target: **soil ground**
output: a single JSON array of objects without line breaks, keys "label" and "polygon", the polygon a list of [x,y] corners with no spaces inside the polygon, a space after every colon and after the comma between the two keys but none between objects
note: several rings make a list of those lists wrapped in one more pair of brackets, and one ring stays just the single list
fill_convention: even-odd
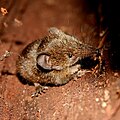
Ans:
[{"label": "soil ground", "polygon": [[51,87],[44,93],[35,98],[31,98],[31,95],[35,90],[34,86],[25,85],[21,83],[16,75],[16,61],[19,54],[23,49],[27,45],[34,40],[39,38],[43,38],[47,33],[48,28],[53,27],[53,26],[63,30],[64,31],[79,38],[81,41],[96,47],[98,46],[99,40],[97,37],[93,37],[93,39],[89,39],[92,37],[91,29],[92,31],[96,26],[96,19],[95,12],[91,9],[87,9],[90,7],[82,0],[67,0],[63,1],[59,0],[42,0],[44,1],[36,0],[24,0],[18,1],[12,0],[8,1],[6,0],[0,1],[0,7],[6,8],[8,12],[7,14],[3,15],[1,11],[0,16],[0,55],[1,59],[5,54],[5,51],[9,51],[13,53],[8,57],[0,61],[0,120],[120,120],[120,76],[119,71],[114,71],[110,68],[107,49],[104,50],[105,67],[106,67],[105,73],[98,77],[95,77],[93,74],[89,73],[86,74],[77,80],[72,80],[67,84],[62,86],[56,87]]}]

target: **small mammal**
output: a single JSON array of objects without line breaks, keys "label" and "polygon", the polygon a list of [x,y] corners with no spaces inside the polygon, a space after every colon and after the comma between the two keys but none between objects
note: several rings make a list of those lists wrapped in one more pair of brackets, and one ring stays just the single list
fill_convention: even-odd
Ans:
[{"label": "small mammal", "polygon": [[54,27],[53,27],[49,29],[49,35],[48,35],[42,39],[34,41],[27,46],[22,52],[19,57],[16,64],[17,69],[17,73],[21,76],[26,80],[33,83],[36,87],[36,91],[35,96],[37,96],[39,92],[42,92],[46,85],[50,84],[55,85],[61,85],[65,84],[70,81],[73,76],[81,69],[81,66],[79,62],[81,59],[94,54],[95,52],[96,54],[96,49],[91,46],[88,45],[83,43],[74,37],[70,35],[66,34],[60,30]]}]

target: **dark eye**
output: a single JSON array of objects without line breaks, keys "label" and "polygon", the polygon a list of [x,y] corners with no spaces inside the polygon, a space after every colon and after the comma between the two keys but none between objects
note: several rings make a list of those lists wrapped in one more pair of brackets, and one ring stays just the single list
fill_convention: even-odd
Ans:
[{"label": "dark eye", "polygon": [[68,56],[70,58],[72,58],[72,53],[69,53]]}]

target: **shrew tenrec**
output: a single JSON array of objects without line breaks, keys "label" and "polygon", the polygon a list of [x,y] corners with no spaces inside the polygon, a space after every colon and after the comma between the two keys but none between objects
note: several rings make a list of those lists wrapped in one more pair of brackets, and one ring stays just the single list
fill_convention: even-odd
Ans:
[{"label": "shrew tenrec", "polygon": [[42,39],[34,41],[28,45],[27,46],[22,52],[19,57],[16,64],[17,68],[17,73],[23,78],[29,82],[32,82],[36,87],[37,85],[37,92],[41,92],[44,88],[43,86],[45,86],[49,84],[56,85],[61,85],[65,84],[70,81],[73,76],[81,69],[81,66],[79,62],[82,59],[95,53],[96,51],[96,49],[88,45],[83,43],[74,37],[70,35],[66,34],[60,30],[54,27],[53,27],[49,29],[49,34],[45,37]]}]

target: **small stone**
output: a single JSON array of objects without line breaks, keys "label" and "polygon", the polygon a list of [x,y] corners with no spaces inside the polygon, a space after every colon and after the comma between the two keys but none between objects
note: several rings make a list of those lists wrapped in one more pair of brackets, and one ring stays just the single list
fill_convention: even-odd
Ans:
[{"label": "small stone", "polygon": [[117,77],[120,75],[116,72],[115,74],[114,72],[114,76]]},{"label": "small stone", "polygon": [[94,99],[97,101],[95,102],[99,102],[99,98]]},{"label": "small stone", "polygon": [[107,103],[106,102],[102,102],[102,106],[104,109],[107,105]]}]

